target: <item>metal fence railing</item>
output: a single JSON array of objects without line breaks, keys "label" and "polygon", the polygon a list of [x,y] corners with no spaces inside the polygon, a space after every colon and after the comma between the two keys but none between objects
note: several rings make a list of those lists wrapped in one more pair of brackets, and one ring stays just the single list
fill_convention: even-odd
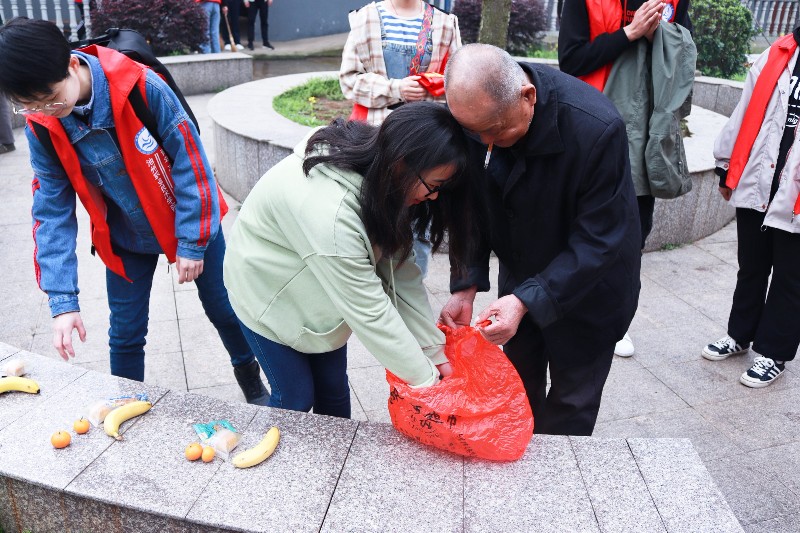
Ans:
[{"label": "metal fence railing", "polygon": [[756,30],[760,33],[769,38],[773,38],[791,32],[797,23],[800,9],[800,0],[747,0],[743,2],[753,15],[753,22]]},{"label": "metal fence railing", "polygon": [[[16,16],[23,16],[34,19],[42,19],[49,20],[57,24],[63,31],[66,37],[71,40],[76,40],[85,36],[86,28],[90,28],[90,0],[79,2],[72,0],[0,0],[0,12],[5,22]],[[92,8],[96,0],[91,0]]]}]

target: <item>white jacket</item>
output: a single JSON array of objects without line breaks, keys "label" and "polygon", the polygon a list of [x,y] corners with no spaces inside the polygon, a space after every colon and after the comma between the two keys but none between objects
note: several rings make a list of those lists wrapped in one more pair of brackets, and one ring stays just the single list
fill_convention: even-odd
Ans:
[{"label": "white jacket", "polygon": [[[792,212],[800,191],[800,148],[797,137],[790,149],[780,177],[780,184],[772,203],[768,206],[770,190],[787,115],[791,73],[799,56],[796,50],[787,66],[781,74],[766,111],[762,126],[754,142],[749,158],[737,187],[733,192],[730,202],[734,207],[752,209],[763,212],[768,211],[763,225],[794,233],[800,233],[800,216],[795,217]],[[715,141],[714,154],[717,166],[727,170],[736,140],[757,79],[767,61],[769,48],[758,57],[748,73],[741,98],[726,124]],[[793,90],[800,91],[800,83],[796,83]]]}]

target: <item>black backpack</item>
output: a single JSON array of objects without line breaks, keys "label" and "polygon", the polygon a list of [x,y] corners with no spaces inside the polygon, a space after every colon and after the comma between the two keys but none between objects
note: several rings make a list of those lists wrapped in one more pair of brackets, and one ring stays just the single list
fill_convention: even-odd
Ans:
[{"label": "black backpack", "polygon": [[[148,67],[161,76],[178,98],[183,108],[199,132],[199,123],[167,68],[158,60],[143,35],[134,30],[113,28],[108,30],[105,34],[98,37],[75,42],[71,44],[73,50],[92,45],[102,46],[115,50]],[[137,117],[148,130],[159,145],[163,145],[159,134],[155,117],[149,109],[137,87],[134,87],[129,96],[130,101]],[[30,122],[39,140],[54,160],[58,161],[58,157],[47,129],[36,122]]]}]

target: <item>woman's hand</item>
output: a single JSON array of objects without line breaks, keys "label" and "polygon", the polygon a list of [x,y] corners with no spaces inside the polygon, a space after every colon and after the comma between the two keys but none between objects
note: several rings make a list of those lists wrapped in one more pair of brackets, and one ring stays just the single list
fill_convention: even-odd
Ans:
[{"label": "woman's hand", "polygon": [[445,378],[451,375],[452,375],[453,371],[451,363],[447,362],[437,365],[436,366],[439,371],[442,378]]},{"label": "woman's hand", "polygon": [[403,78],[400,82],[400,90],[403,101],[408,102],[419,101],[424,99],[426,91],[417,81],[422,77],[414,75]]},{"label": "woman's hand", "polygon": [[648,40],[652,40],[653,35],[659,24],[665,4],[660,0],[647,0],[635,13],[632,22],[623,28],[630,42],[637,40],[642,37],[646,37]]}]

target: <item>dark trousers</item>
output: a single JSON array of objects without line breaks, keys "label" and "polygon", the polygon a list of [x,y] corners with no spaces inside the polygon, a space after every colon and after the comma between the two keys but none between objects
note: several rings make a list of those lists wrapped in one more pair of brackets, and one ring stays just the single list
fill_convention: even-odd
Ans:
[{"label": "dark trousers", "polygon": [[800,329],[798,321],[800,314],[800,276],[797,269],[800,264],[800,234],[791,233],[762,225],[766,214],[752,209],[736,208],[739,269],[728,326],[728,334],[740,344],[748,344],[752,342],[754,351],[767,357],[782,361],[794,360],[800,341]]},{"label": "dark trousers", "polygon": [[221,14],[220,34],[225,45],[230,45],[230,37],[225,19],[226,15],[231,28],[231,31],[233,38],[235,44],[241,44],[240,37],[239,21],[241,0],[225,0],[224,5],[228,7],[228,15]]},{"label": "dark trousers", "polygon": [[643,195],[641,196],[637,196],[637,202],[638,206],[641,232],[641,249],[643,250],[645,246],[646,240],[652,230],[653,224],[653,218],[655,202],[655,197],[648,195]]},{"label": "dark trousers", "polygon": [[[144,381],[145,369],[145,347],[148,330],[150,295],[155,268],[159,258],[159,254],[138,254],[115,247],[115,253],[122,258],[129,281],[106,269],[108,302],[110,311],[109,345],[111,374],[137,381]],[[203,272],[194,282],[205,313],[218,332],[233,366],[238,366],[250,363],[254,356],[241,330],[239,322],[230,304],[222,276],[223,262],[226,246],[221,229],[216,237],[210,242],[205,252]]]},{"label": "dark trousers", "polygon": [[[593,431],[599,410],[603,388],[609,373],[613,357],[614,343],[604,346],[598,346],[587,343],[581,349],[581,353],[556,353],[546,342],[540,329],[527,317],[522,320],[516,334],[504,347],[505,354],[515,367],[524,385],[534,415],[534,434],[545,434],[590,436]],[[546,391],[548,363],[551,383],[550,390]],[[568,345],[578,346],[578,343],[562,343]]]},{"label": "dark trousers", "polygon": [[255,21],[257,16],[260,16],[260,26],[262,39],[264,46],[269,41],[268,36],[268,14],[269,6],[266,0],[255,0],[250,3],[250,7],[248,9],[248,21],[247,32],[248,44],[252,44],[254,40]]}]

